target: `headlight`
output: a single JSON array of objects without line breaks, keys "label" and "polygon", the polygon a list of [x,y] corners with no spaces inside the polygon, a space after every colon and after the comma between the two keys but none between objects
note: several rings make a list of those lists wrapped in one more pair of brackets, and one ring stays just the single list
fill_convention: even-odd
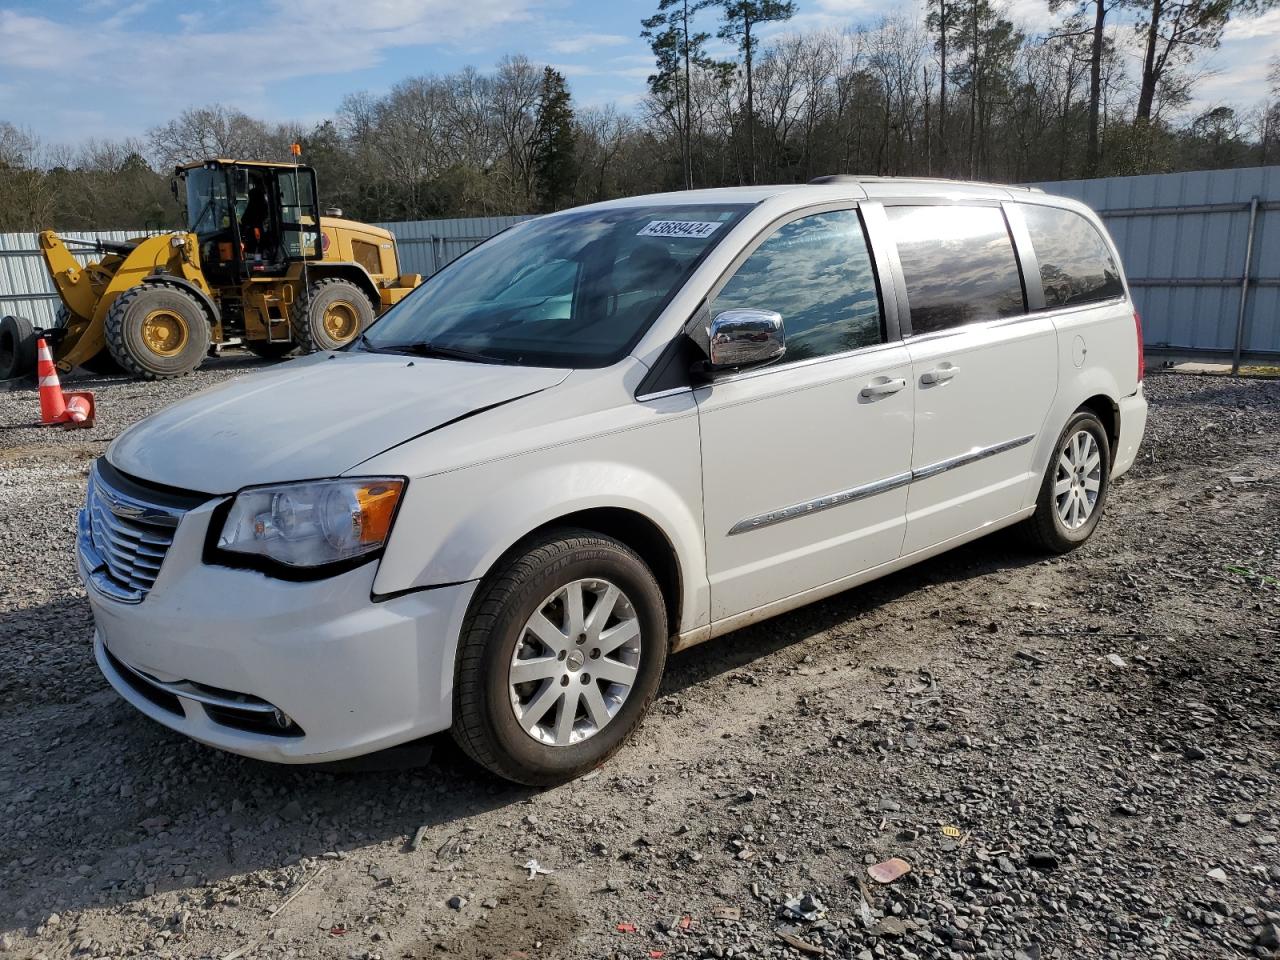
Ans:
[{"label": "headlight", "polygon": [[218,550],[255,557],[261,557],[290,567],[309,568],[356,558],[379,550],[385,543],[406,482],[401,478],[359,478],[306,482],[241,490],[232,504],[217,542]]}]

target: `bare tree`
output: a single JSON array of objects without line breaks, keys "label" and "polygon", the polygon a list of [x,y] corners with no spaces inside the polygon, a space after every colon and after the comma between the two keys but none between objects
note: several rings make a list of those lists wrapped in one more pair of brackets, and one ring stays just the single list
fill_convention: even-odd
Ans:
[{"label": "bare tree", "polygon": [[215,104],[205,107],[187,109],[175,119],[148,131],[154,159],[163,166],[220,157],[237,159],[288,160],[292,131],[280,125],[270,125],[222,104]]}]

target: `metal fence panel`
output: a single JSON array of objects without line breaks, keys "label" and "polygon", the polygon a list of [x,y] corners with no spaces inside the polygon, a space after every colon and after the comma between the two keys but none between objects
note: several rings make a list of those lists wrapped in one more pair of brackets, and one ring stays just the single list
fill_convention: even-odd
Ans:
[{"label": "metal fence panel", "polygon": [[484,240],[519,222],[530,219],[529,215],[499,217],[467,218],[378,223],[396,236],[401,272],[431,275]]},{"label": "metal fence panel", "polygon": [[[1143,322],[1146,345],[1150,351],[1229,358],[1238,350],[1243,357],[1280,357],[1280,166],[1266,167],[1040,183],[1045,192],[1076,198],[1090,205],[1102,216],[1118,245]],[[1244,281],[1253,222],[1247,286]],[[1237,330],[1241,323],[1243,290],[1243,329],[1237,345]],[[1256,197],[1257,211],[1250,211]]]}]

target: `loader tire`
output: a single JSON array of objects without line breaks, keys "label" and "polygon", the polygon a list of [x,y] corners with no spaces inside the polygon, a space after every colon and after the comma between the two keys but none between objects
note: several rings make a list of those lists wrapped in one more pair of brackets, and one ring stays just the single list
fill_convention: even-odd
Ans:
[{"label": "loader tire", "polygon": [[5,316],[0,321],[0,381],[24,376],[35,371],[36,364],[36,339],[32,322],[23,317]]},{"label": "loader tire", "polygon": [[116,299],[106,315],[104,334],[110,354],[125,372],[139,379],[158,380],[184,376],[197,368],[207,355],[211,341],[211,330],[208,316],[197,300],[182,289],[164,284],[144,284],[129,289]]},{"label": "loader tire", "polygon": [[[111,355],[108,349],[104,346],[99,352],[81,363],[81,367],[95,374],[102,375],[118,374],[122,372],[121,368]],[[70,312],[64,304],[58,308],[54,325],[59,328],[65,328],[70,320]]]},{"label": "loader tire", "polygon": [[375,318],[374,308],[363,291],[352,282],[335,278],[324,278],[313,283],[297,299],[290,310],[291,328],[300,353],[306,354],[318,351],[338,349],[356,338]]}]

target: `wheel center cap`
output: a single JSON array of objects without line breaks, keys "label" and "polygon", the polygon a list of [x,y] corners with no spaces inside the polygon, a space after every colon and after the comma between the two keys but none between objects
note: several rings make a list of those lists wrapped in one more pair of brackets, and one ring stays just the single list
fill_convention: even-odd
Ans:
[{"label": "wheel center cap", "polygon": [[568,654],[566,658],[566,665],[569,670],[575,673],[581,669],[585,661],[585,657],[581,650],[575,649]]}]

